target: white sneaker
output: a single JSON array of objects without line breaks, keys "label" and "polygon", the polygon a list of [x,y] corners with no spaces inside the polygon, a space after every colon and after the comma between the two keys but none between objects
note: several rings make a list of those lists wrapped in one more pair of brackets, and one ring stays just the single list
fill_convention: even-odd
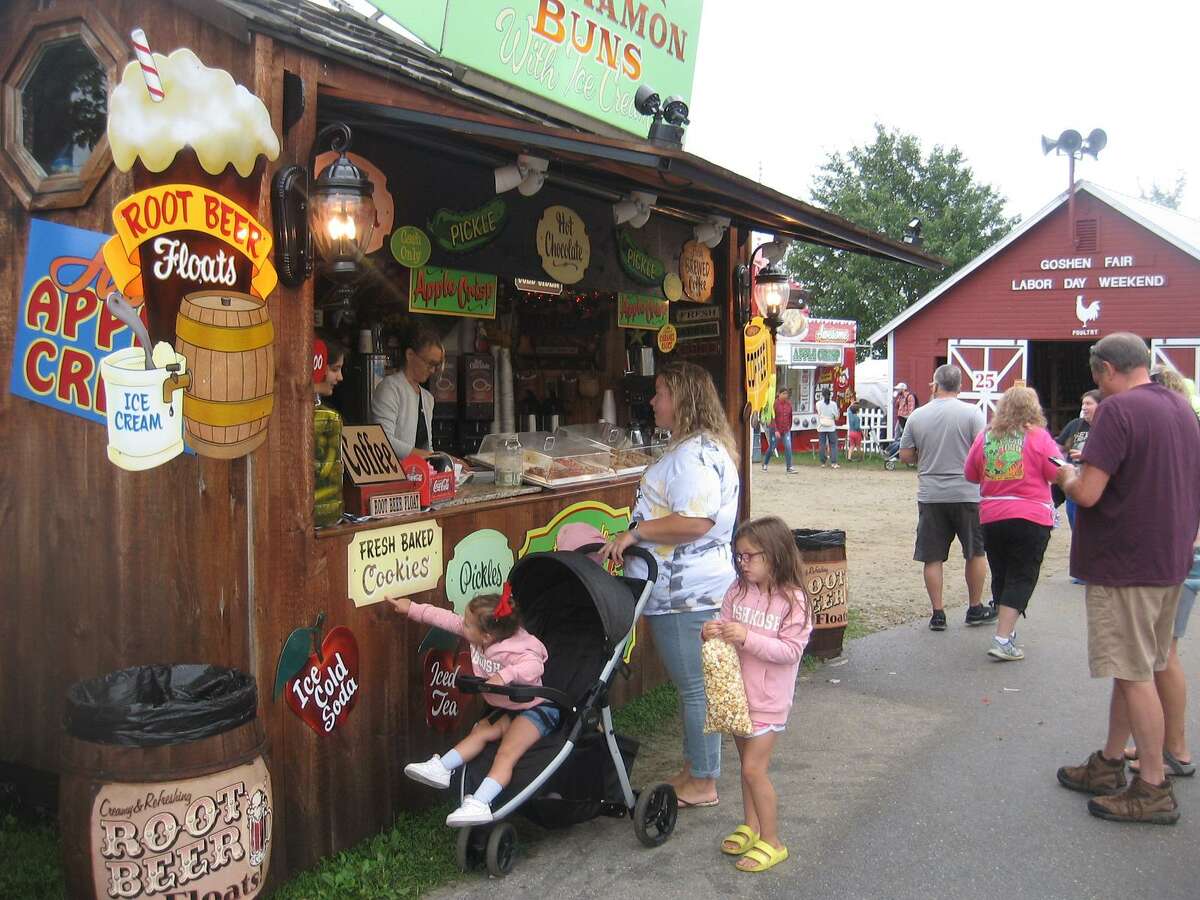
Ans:
[{"label": "white sneaker", "polygon": [[449,788],[451,773],[441,761],[440,755],[435,754],[428,761],[417,763],[412,763],[405,766],[404,771],[405,775],[411,779],[434,788],[443,789]]},{"label": "white sneaker", "polygon": [[459,808],[449,814],[446,820],[446,825],[450,827],[460,827],[487,824],[493,821],[492,811],[489,805],[477,799],[472,795],[468,795]]}]

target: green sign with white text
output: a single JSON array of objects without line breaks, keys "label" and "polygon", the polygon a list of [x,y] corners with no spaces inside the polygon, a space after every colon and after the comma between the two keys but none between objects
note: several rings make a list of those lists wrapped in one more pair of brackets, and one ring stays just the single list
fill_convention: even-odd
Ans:
[{"label": "green sign with white text", "polygon": [[791,365],[839,365],[842,361],[843,354],[841,346],[792,345],[790,360]]},{"label": "green sign with white text", "polygon": [[[634,109],[635,92],[642,83],[652,87],[664,101],[675,94],[690,102],[700,28],[702,0],[462,0],[447,0],[441,55],[474,70],[585,115],[644,137],[651,121]],[[404,25],[405,13],[397,19]]]}]

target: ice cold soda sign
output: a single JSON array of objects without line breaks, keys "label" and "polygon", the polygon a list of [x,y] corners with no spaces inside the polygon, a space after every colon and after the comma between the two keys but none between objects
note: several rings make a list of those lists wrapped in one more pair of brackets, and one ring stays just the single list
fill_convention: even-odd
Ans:
[{"label": "ice cold soda sign", "polygon": [[201,778],[161,783],[112,783],[101,786],[91,810],[91,839],[94,883],[97,897],[119,898],[168,897],[178,900],[203,900],[256,897],[265,883],[271,848],[272,799],[269,773],[261,757],[251,763]]}]

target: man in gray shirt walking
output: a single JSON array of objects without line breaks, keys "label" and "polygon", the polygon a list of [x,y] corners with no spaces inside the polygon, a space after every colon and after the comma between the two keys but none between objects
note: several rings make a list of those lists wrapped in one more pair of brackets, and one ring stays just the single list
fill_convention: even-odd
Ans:
[{"label": "man in gray shirt walking", "polygon": [[953,365],[943,365],[935,369],[931,402],[913,411],[901,437],[900,460],[906,464],[918,466],[918,521],[914,559],[924,563],[924,581],[933,610],[929,625],[931,630],[944,631],[946,627],[943,596],[944,568],[952,541],[957,536],[964,556],[969,605],[965,620],[967,625],[978,625],[995,619],[995,606],[982,606],[981,599],[987,570],[983,534],[979,519],[980,488],[964,478],[964,462],[974,439],[985,427],[985,417],[978,408],[958,399],[962,378],[962,369]]}]

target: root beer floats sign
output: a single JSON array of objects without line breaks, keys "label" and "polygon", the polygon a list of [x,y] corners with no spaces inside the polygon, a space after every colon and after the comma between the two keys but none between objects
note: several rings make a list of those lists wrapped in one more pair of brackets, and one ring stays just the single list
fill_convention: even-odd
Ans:
[{"label": "root beer floats sign", "polygon": [[251,452],[265,440],[267,423],[273,407],[274,336],[265,301],[277,284],[270,230],[255,218],[265,161],[277,157],[280,149],[265,106],[226,72],[205,67],[189,49],[179,49],[165,57],[138,46],[139,61],[130,63],[109,99],[108,136],[117,168],[132,173],[135,193],[117,203],[112,214],[116,233],[103,247],[103,258],[116,288],[144,315],[151,343],[166,346],[148,361],[136,353],[111,354],[100,362],[109,403],[130,417],[109,417],[109,459],[124,469],[147,469],[182,452],[185,425],[187,443],[201,455],[232,459]]}]

